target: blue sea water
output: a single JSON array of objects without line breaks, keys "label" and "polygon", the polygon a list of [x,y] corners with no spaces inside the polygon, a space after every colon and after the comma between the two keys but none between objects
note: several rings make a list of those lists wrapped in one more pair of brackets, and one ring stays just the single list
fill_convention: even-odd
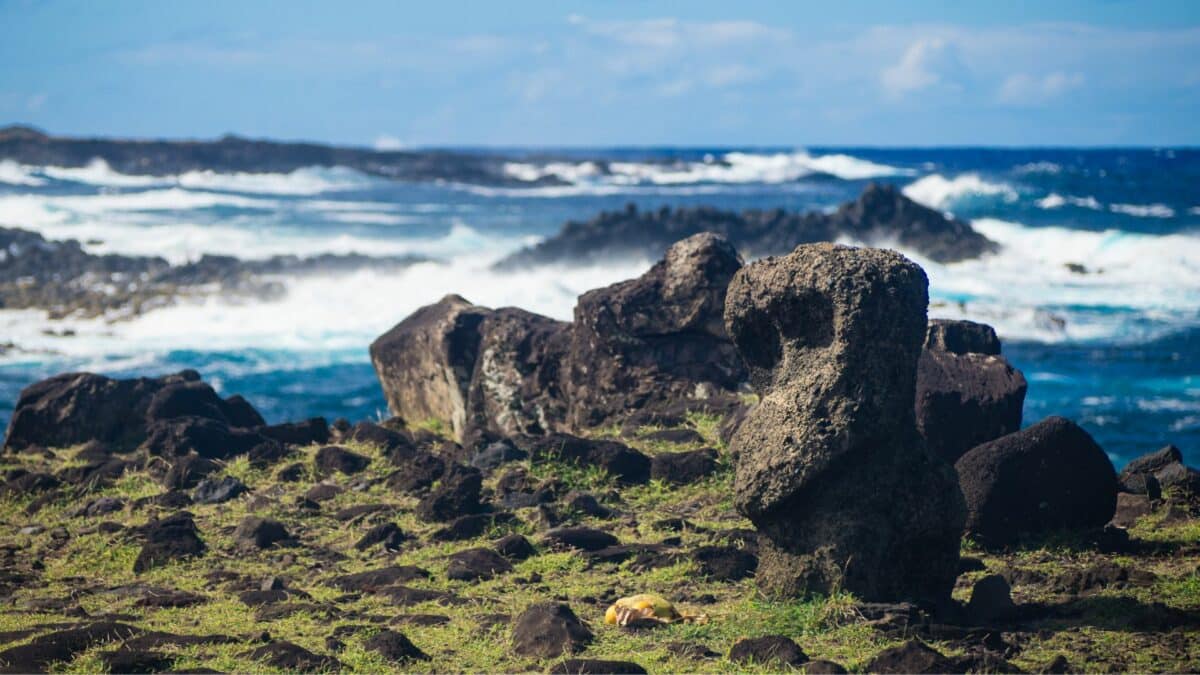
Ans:
[{"label": "blue sea water", "polygon": [[869,180],[894,183],[912,198],[971,222],[1002,245],[998,255],[942,266],[906,250],[930,273],[932,316],[975,319],[997,327],[1006,355],[1029,378],[1026,423],[1057,413],[1076,420],[1091,432],[1118,464],[1171,441],[1195,464],[1200,464],[1200,151],[1188,149],[879,149],[861,148],[641,149],[506,150],[514,177],[559,176],[564,186],[512,188],[394,183],[339,168],[309,168],[286,174],[189,174],[159,178],[120,175],[99,162],[79,170],[0,163],[0,225],[32,229],[52,238],[77,238],[94,252],[157,255],[179,262],[213,252],[246,258],[327,252],[381,254],[417,253],[436,259],[397,273],[362,271],[339,276],[286,279],[287,296],[270,302],[225,297],[190,300],[129,320],[49,320],[37,311],[0,311],[0,342],[18,345],[0,358],[0,424],[5,424],[21,388],[45,376],[75,368],[127,376],[194,368],[224,393],[243,393],[273,422],[315,415],[360,419],[384,414],[384,402],[367,357],[369,341],[415,309],[453,291],[486,306],[514,305],[566,319],[579,292],[642,273],[653,261],[633,259],[598,265],[492,272],[487,265],[511,251],[556,231],[566,219],[588,219],[605,208],[711,205],[723,209],[830,209],[855,197]]}]

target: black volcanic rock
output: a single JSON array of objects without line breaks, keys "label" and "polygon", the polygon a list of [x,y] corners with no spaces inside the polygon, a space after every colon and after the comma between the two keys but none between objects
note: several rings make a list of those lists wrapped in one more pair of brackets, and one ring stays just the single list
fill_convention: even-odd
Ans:
[{"label": "black volcanic rock", "polygon": [[447,424],[456,438],[473,451],[500,438],[571,431],[616,422],[636,411],[661,410],[673,416],[728,408],[747,373],[725,332],[722,316],[726,286],[742,262],[727,240],[711,234],[699,234],[673,244],[661,261],[640,277],[590,291],[579,298],[571,324],[513,308],[489,309],[452,294],[409,315],[370,345],[371,359],[392,413],[407,419],[435,419]]},{"label": "black volcanic rock", "polygon": [[1060,417],[1048,417],[1035,425],[973,448],[954,464],[967,506],[966,532],[983,545],[996,548],[1013,544],[1023,535],[1036,536],[1060,530],[1089,530],[1102,528],[1113,517],[1117,499],[1117,476],[1108,457],[1087,432],[1072,422]]},{"label": "black volcanic rock", "polygon": [[562,262],[593,262],[633,256],[652,258],[660,257],[673,242],[706,231],[724,236],[743,254],[754,257],[788,253],[799,244],[832,241],[844,236],[865,242],[896,242],[940,262],[954,262],[974,258],[996,250],[996,244],[964,223],[906,198],[897,188],[888,185],[870,184],[856,201],[846,203],[833,213],[790,213],[779,209],[768,211],[750,210],[740,213],[704,207],[639,211],[632,204],[623,211],[604,212],[586,222],[568,221],[557,235],[505,258],[497,266],[501,269],[518,269],[526,266]]},{"label": "black volcanic rock", "polygon": [[930,323],[918,365],[915,411],[918,429],[931,450],[949,462],[953,462],[973,447],[1020,429],[1027,384],[1023,374],[1000,355],[1000,343],[991,326],[967,321],[934,320]]}]

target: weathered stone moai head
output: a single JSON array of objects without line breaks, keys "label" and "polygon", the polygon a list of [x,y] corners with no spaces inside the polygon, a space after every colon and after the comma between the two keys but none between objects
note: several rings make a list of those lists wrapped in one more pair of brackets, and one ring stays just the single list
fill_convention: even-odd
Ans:
[{"label": "weathered stone moai head", "polygon": [[920,267],[895,252],[818,244],[799,247],[790,255],[757,262],[736,275],[728,290],[725,314],[728,331],[750,369],[752,384],[762,399],[735,437],[739,453],[736,489],[738,507],[749,516],[766,515],[845,456],[878,440],[905,438],[914,427],[913,404],[917,361],[926,330],[927,279]]},{"label": "weathered stone moai head", "polygon": [[[730,445],[736,457],[735,504],[766,537],[759,579],[768,589],[792,595],[846,588],[865,597],[887,598],[936,596],[953,581],[953,564],[933,581],[917,579],[913,593],[905,592],[905,580],[882,579],[909,565],[919,577],[923,557],[957,558],[962,506],[950,468],[931,459],[916,431],[913,409],[917,364],[926,330],[927,279],[922,269],[896,252],[825,244],[802,245],[789,255],[755,262],[739,271],[729,286],[725,308],[726,329],[747,364],[760,400],[734,435]],[[935,539],[934,551],[915,550],[912,541],[926,546]]]}]

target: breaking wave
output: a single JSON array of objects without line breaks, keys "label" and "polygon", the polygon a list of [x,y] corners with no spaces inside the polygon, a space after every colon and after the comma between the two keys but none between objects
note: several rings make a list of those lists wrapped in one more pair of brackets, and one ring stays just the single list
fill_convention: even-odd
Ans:
[{"label": "breaking wave", "polygon": [[1020,198],[1016,189],[1006,183],[985,180],[975,173],[962,174],[949,179],[940,174],[934,173],[921,178],[903,188],[903,193],[911,199],[932,208],[944,209],[952,206],[957,202],[967,199],[980,197],[999,198],[1008,203],[1015,202]]}]

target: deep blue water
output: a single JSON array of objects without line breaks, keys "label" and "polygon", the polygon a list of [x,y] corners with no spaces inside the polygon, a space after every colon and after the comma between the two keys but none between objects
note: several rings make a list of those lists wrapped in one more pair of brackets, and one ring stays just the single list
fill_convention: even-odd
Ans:
[{"label": "deep blue water", "polygon": [[[931,278],[931,316],[967,317],[993,324],[1004,338],[1006,355],[1030,380],[1026,422],[1056,413],[1075,419],[1091,432],[1118,463],[1172,441],[1200,465],[1200,153],[1195,150],[943,149],[780,148],[743,151],[729,149],[531,150],[515,174],[555,173],[574,182],[566,187],[498,190],[448,185],[390,183],[338,169],[311,169],[285,175],[231,176],[196,174],[163,180],[121,176],[100,165],[76,171],[0,163],[0,225],[27,227],[55,238],[76,237],[97,251],[162,255],[176,261],[216,252],[254,258],[279,253],[423,253],[443,261],[392,275],[369,273],[288,282],[288,298],[275,303],[215,300],[161,310],[134,321],[47,321],[36,313],[0,312],[0,343],[13,342],[22,348],[0,360],[0,424],[4,424],[20,389],[39,378],[71,368],[134,376],[194,367],[223,392],[244,394],[274,421],[317,415],[356,419],[381,415],[385,405],[365,353],[370,340],[416,308],[452,291],[489,306],[513,304],[567,319],[578,292],[640,273],[651,261],[631,260],[595,268],[532,270],[506,275],[489,272],[486,264],[525,243],[554,232],[567,219],[588,219],[601,209],[696,205],[726,208],[829,209],[856,196],[869,179],[896,183],[915,199],[967,220],[1003,245],[1002,253],[981,261],[942,266],[922,260]],[[610,175],[580,163],[585,158],[612,161]],[[547,166],[547,154],[575,160]],[[1067,263],[1084,266],[1086,275],[1069,271]],[[75,336],[46,335],[70,328]]]}]

